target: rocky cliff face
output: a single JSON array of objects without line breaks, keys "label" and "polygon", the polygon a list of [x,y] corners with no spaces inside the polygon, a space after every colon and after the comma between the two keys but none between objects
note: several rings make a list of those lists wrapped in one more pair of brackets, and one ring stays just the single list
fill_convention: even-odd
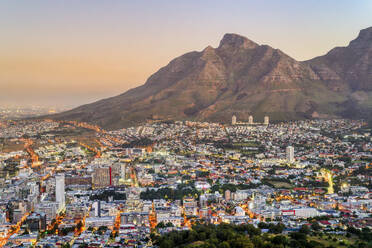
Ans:
[{"label": "rocky cliff face", "polygon": [[308,62],[313,69],[320,75],[321,79],[329,83],[342,88],[348,87],[353,90],[365,90],[369,91],[372,90],[372,27],[361,30],[358,37],[354,40],[350,42],[349,46],[345,47],[337,47],[328,52],[326,55],[315,58],[309,61]]},{"label": "rocky cliff face", "polygon": [[[233,113],[240,118],[245,118],[253,113],[258,119],[267,114],[273,119],[279,120],[309,118],[313,116],[330,117],[340,116],[350,108],[350,98],[353,92],[358,92],[353,97],[359,99],[356,106],[359,106],[361,97],[368,100],[371,83],[371,69],[372,59],[371,55],[372,33],[372,28],[361,31],[359,36],[347,47],[334,49],[324,56],[305,62],[299,62],[280,51],[265,45],[260,45],[242,36],[234,34],[225,34],[217,48],[209,46],[200,52],[190,52],[175,59],[150,77],[144,85],[128,91],[118,96],[106,99],[49,117],[59,119],[71,119],[96,123],[110,129],[118,128],[131,125],[151,119],[189,119],[198,120],[229,121]],[[358,93],[361,91],[368,91],[365,95]]]}]

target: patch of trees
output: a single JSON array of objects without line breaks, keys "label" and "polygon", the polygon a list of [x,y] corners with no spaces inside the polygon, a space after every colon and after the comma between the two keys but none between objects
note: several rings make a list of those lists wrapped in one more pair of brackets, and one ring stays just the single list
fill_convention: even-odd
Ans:
[{"label": "patch of trees", "polygon": [[259,228],[264,229],[268,229],[269,231],[269,233],[279,234],[283,232],[285,228],[284,224],[280,223],[276,224],[272,223],[268,223],[260,222],[258,225]]},{"label": "patch of trees", "polygon": [[157,224],[156,227],[157,228],[163,228],[170,227],[174,227],[173,223],[169,222],[167,223],[161,222]]},{"label": "patch of trees", "polygon": [[238,190],[242,190],[256,188],[257,186],[253,184],[237,184],[239,185],[231,184],[225,184],[219,185],[221,184],[216,184],[212,186],[210,190],[213,192],[219,191],[219,192],[223,193],[227,190],[232,191],[230,192],[235,192]]},{"label": "patch of trees", "polygon": [[[326,247],[317,241],[308,241],[306,232],[302,231],[290,233],[289,235],[273,234],[270,235],[261,233],[261,229],[257,228],[250,224],[235,225],[229,224],[211,225],[213,224],[203,224],[197,223],[191,230],[175,231],[170,232],[161,236],[156,236],[155,234],[151,234],[151,236],[153,243],[161,248],[181,247],[186,248],[233,248],[251,248],[255,247],[260,248],[283,247],[303,248],[312,247]],[[281,230],[282,228],[279,224],[273,226],[278,226]]]},{"label": "patch of trees", "polygon": [[178,185],[177,189],[168,188],[161,188],[157,190],[149,189],[148,189],[140,194],[140,198],[144,200],[165,199],[177,200],[181,200],[186,196],[193,196],[197,195],[199,197],[200,194],[196,188],[194,187],[189,186],[185,185]]},{"label": "patch of trees", "polygon": [[329,187],[329,183],[326,181],[304,181],[303,184],[303,186],[311,188],[327,188]]},{"label": "patch of trees", "polygon": [[66,236],[68,233],[73,232],[74,232],[75,228],[76,227],[72,226],[70,227],[66,227],[59,230],[59,232],[62,236]]},{"label": "patch of trees", "polygon": [[5,177],[8,173],[10,177],[11,177],[15,176],[19,170],[18,164],[19,166],[19,161],[20,160],[11,158],[4,161],[5,162],[5,166],[0,169],[0,178]]},{"label": "patch of trees", "polygon": [[367,227],[360,229],[362,230],[350,226],[349,228],[348,226],[347,233],[350,235],[355,235],[360,239],[369,243],[369,245],[372,245],[372,234],[371,229],[370,229]]},{"label": "patch of trees", "polygon": [[273,178],[265,178],[261,180],[262,184],[266,185],[270,187],[275,188],[277,187],[275,183],[286,183],[291,184],[290,180],[286,178],[281,178],[275,177],[275,179]]},{"label": "patch of trees", "polygon": [[190,116],[192,116],[198,113],[202,108],[202,106],[192,106],[194,107],[189,107],[185,109],[183,110],[185,111],[183,111],[185,115]]}]

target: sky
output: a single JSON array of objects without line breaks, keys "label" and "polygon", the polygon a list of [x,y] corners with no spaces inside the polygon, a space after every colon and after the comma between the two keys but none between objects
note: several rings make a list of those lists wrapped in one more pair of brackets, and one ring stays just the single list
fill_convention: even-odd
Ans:
[{"label": "sky", "polygon": [[138,0],[134,1],[94,0],[44,0],[1,0],[0,5],[0,104],[76,106],[119,94],[129,89],[143,84],[149,76],[165,65],[172,59],[187,52],[202,50],[209,45],[216,47],[225,33],[238,33],[260,44],[266,44],[279,49],[298,60],[306,60],[324,54],[335,46],[345,46],[358,35],[360,29],[372,26],[372,0],[351,1],[347,0],[226,0],[178,0]]}]

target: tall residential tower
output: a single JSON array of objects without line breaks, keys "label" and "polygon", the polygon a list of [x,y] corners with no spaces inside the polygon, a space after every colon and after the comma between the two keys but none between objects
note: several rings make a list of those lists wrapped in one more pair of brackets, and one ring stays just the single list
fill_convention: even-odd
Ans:
[{"label": "tall residential tower", "polygon": [[294,147],[292,146],[288,146],[286,149],[286,158],[289,163],[293,163],[295,161],[294,156]]},{"label": "tall residential tower", "polygon": [[61,210],[65,207],[65,174],[58,174],[55,176],[56,182],[55,193],[56,197],[56,201],[58,204],[58,209]]}]

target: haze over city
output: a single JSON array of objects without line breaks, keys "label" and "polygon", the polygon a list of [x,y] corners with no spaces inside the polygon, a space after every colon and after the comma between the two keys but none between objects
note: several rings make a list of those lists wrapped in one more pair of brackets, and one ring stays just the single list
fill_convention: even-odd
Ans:
[{"label": "haze over city", "polygon": [[190,51],[200,51],[209,45],[216,47],[225,33],[238,33],[260,44],[266,44],[279,49],[298,60],[307,60],[324,54],[334,47],[347,45],[349,41],[355,38],[360,30],[372,24],[372,1],[258,1],[150,1],[19,1],[5,0],[0,3],[1,44],[0,49],[0,104],[12,104],[27,105],[31,104],[75,106],[119,94],[129,89],[143,84],[147,78],[174,58]]}]

